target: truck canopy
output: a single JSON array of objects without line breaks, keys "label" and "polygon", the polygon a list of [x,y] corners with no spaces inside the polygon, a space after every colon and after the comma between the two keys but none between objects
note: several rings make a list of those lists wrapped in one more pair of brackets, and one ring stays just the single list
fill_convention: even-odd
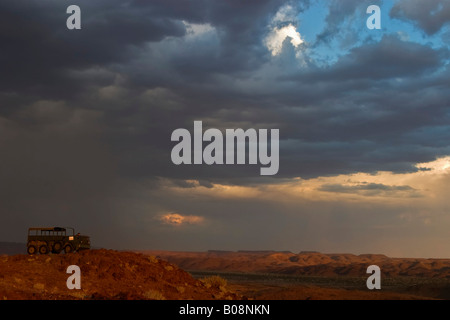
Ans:
[{"label": "truck canopy", "polygon": [[28,229],[28,233],[29,235],[34,234],[42,234],[42,232],[46,232],[44,233],[51,232],[66,232],[66,230],[72,230],[72,235],[76,234],[74,228],[68,227],[31,227]]},{"label": "truck canopy", "polygon": [[60,227],[32,227],[28,229],[30,230],[29,231],[37,230],[46,231],[66,231],[66,228]]}]

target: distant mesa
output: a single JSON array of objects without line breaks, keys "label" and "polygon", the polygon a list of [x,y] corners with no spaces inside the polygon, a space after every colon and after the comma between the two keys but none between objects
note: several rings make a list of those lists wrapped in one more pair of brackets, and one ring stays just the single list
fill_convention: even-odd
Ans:
[{"label": "distant mesa", "polygon": [[259,254],[282,253],[286,253],[288,254],[293,252],[289,251],[285,251],[267,250],[239,250],[236,252],[243,253],[248,253]]},{"label": "distant mesa", "polygon": [[234,251],[224,250],[208,250],[207,252],[209,253],[222,254],[232,253]]},{"label": "distant mesa", "polygon": [[389,257],[383,254],[361,254],[358,256],[362,258],[375,259],[379,258],[384,259],[388,259]]}]

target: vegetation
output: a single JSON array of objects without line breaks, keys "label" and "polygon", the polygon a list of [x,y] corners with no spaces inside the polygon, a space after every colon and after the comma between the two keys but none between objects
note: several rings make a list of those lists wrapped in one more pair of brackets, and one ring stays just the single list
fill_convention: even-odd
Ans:
[{"label": "vegetation", "polygon": [[207,288],[214,287],[212,288],[217,288],[223,290],[226,288],[227,284],[227,280],[217,275],[212,275],[214,276],[211,276],[200,279],[207,287]]}]

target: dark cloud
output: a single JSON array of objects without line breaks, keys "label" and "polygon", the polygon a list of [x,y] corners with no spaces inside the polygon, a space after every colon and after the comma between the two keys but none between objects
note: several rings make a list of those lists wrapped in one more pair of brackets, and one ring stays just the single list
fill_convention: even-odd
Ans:
[{"label": "dark cloud", "polygon": [[[261,47],[257,45],[260,40],[258,34],[270,17],[269,13],[274,11],[284,2],[280,1],[258,1],[256,7],[254,1],[228,1],[224,3],[220,1],[191,1],[183,5],[170,1],[132,1],[125,4],[120,0],[91,2],[82,0],[77,2],[82,11],[82,31],[69,31],[65,27],[68,16],[66,12],[67,5],[61,2],[51,0],[36,2],[5,0],[0,5],[0,35],[3,49],[0,58],[3,74],[2,87],[7,90],[27,89],[36,94],[46,93],[52,96],[72,93],[82,84],[68,80],[67,71],[84,69],[100,65],[108,66],[114,63],[118,64],[129,61],[136,49],[148,43],[160,41],[168,37],[180,37],[186,34],[186,27],[183,21],[191,23],[209,23],[215,26],[220,34],[219,47],[208,51],[194,49],[187,53],[185,48],[171,56],[171,63],[179,72],[198,75],[202,72],[207,73],[254,68],[254,57],[263,54]],[[205,50],[209,46],[204,44]]]},{"label": "dark cloud", "polygon": [[411,21],[424,31],[429,35],[432,35],[440,31],[443,27],[449,23],[450,19],[450,2],[443,0],[431,0],[427,1],[413,0],[400,0],[392,7],[390,14],[391,17],[407,21]]},{"label": "dark cloud", "polygon": [[131,6],[123,6],[122,1],[99,1],[94,3],[87,1],[78,1],[82,14],[82,30],[72,32],[66,28],[66,20],[69,16],[66,12],[67,5],[61,2],[48,0],[40,2],[12,1],[7,0],[0,3],[0,34],[3,49],[0,58],[4,75],[1,82],[3,90],[26,90],[36,95],[59,96],[68,96],[82,84],[70,81],[67,76],[67,70],[83,69],[98,65],[105,66],[123,61],[129,58],[128,51],[131,46],[139,46],[147,42],[158,41],[168,36],[182,36],[185,32],[184,24],[167,16],[148,17],[152,8],[138,8]]},{"label": "dark cloud", "polygon": [[344,56],[340,59],[331,67],[325,70],[319,70],[309,76],[303,77],[307,80],[316,81],[328,81],[333,82],[337,81],[358,80],[369,79],[373,81],[384,79],[390,79],[419,76],[427,72],[436,70],[444,64],[449,55],[448,49],[435,50],[426,45],[410,42],[404,42],[394,36],[385,36],[382,40],[376,43],[372,43],[352,49],[349,54]]},{"label": "dark cloud", "polygon": [[[265,1],[256,6],[250,2],[193,1],[181,6],[170,1],[158,2],[134,1],[124,5],[120,1],[87,3],[79,2],[83,16],[81,31],[68,31],[65,27],[65,6],[51,1],[30,5],[25,2],[5,1],[1,6],[5,50],[2,55],[8,62],[5,70],[2,113],[10,118],[22,108],[43,97],[49,101],[66,101],[68,108],[83,108],[102,112],[98,122],[111,151],[115,155],[121,175],[146,178],[159,175],[183,179],[196,178],[206,180],[222,179],[239,183],[241,178],[253,178],[259,169],[254,166],[173,167],[170,162],[170,132],[179,127],[192,129],[193,120],[201,119],[209,127],[267,127],[280,128],[282,141],[280,176],[311,176],[361,170],[370,171],[389,168],[402,171],[414,170],[413,164],[418,160],[429,160],[447,151],[445,140],[436,136],[431,140],[427,132],[437,124],[445,123],[446,93],[434,86],[438,78],[429,76],[443,67],[449,51],[386,36],[378,43],[366,43],[353,49],[328,68],[311,66],[299,70],[290,66],[297,59],[292,46],[285,40],[283,57],[271,61],[270,52],[262,45],[269,23],[277,11],[285,2]],[[342,7],[333,1],[327,23],[329,29],[336,29],[336,23],[365,6],[348,3]],[[209,25],[212,31],[203,38],[185,40],[188,29],[186,23]],[[416,150],[407,161],[402,146],[406,144],[408,150]],[[292,4],[298,13],[308,7],[309,2],[298,5]]]},{"label": "dark cloud", "polygon": [[323,185],[318,189],[321,191],[340,193],[350,193],[361,194],[365,196],[374,196],[385,195],[395,196],[400,194],[404,197],[404,193],[408,193],[408,196],[414,197],[417,196],[416,190],[411,187],[406,185],[396,186],[391,186],[383,184],[377,183],[362,183],[364,184],[352,185],[330,184]]}]

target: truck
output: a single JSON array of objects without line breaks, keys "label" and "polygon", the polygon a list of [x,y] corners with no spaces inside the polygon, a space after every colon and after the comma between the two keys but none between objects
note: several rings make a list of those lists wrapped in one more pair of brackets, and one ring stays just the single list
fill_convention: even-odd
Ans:
[{"label": "truck", "polygon": [[85,235],[75,234],[74,228],[68,227],[32,227],[28,229],[27,248],[27,253],[31,255],[39,253],[40,254],[47,254],[51,253],[58,254],[63,251],[66,253],[70,253],[90,249],[90,237]]}]

